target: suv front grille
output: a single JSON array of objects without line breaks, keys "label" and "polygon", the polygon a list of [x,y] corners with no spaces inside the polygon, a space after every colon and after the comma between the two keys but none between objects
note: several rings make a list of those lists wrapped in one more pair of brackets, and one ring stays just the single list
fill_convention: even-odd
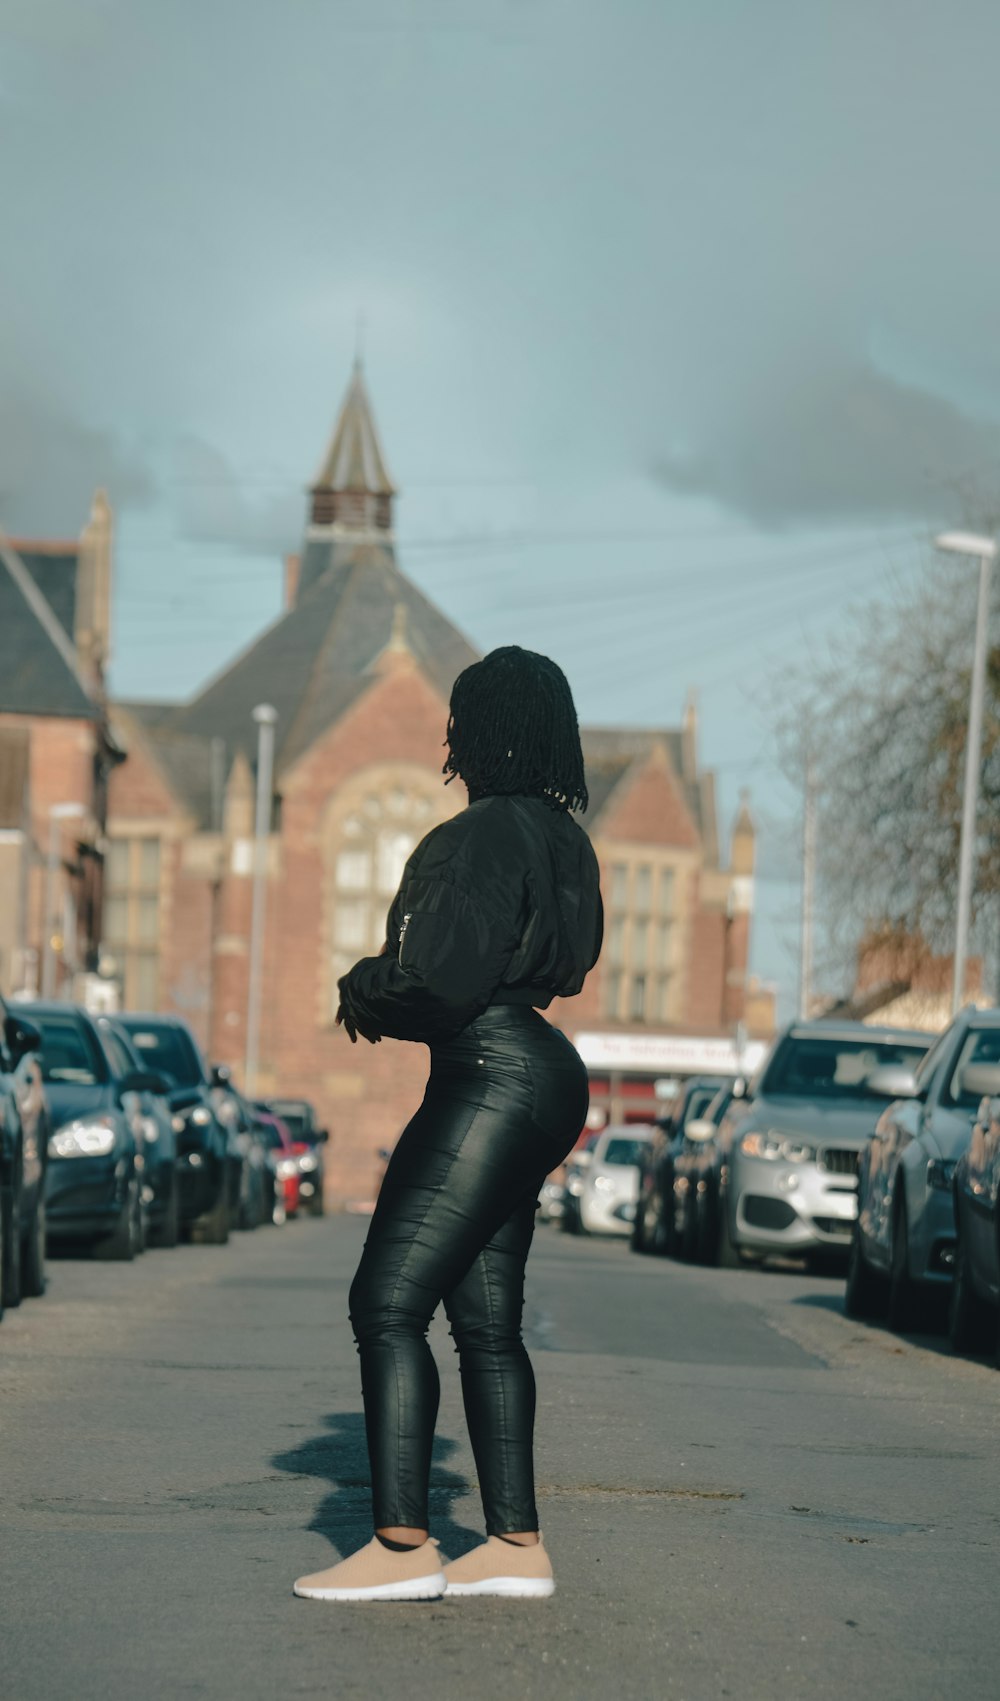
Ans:
[{"label": "suv front grille", "polygon": [[827,1147],[820,1150],[818,1158],[819,1167],[829,1173],[843,1175],[856,1176],[858,1168],[859,1152],[853,1149]]}]

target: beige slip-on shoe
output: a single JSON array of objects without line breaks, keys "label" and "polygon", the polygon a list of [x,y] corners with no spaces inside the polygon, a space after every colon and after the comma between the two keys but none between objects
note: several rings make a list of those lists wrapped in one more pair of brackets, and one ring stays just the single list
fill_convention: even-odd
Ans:
[{"label": "beige slip-on shoe", "polygon": [[551,1596],[555,1587],[551,1562],[540,1535],[537,1545],[521,1546],[491,1535],[484,1543],[467,1554],[445,1566],[446,1593],[448,1597],[493,1595],[522,1598],[539,1598]]},{"label": "beige slip-on shoe", "polygon": [[445,1593],[445,1579],[437,1543],[430,1539],[417,1548],[395,1553],[373,1537],[369,1544],[339,1563],[323,1571],[300,1578],[294,1583],[293,1594],[303,1598],[333,1601],[354,1601],[377,1600],[411,1601],[437,1599]]}]

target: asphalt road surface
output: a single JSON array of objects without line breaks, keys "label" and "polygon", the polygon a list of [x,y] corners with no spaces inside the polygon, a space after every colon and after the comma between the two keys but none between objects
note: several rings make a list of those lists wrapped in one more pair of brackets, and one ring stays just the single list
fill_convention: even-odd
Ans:
[{"label": "asphalt road surface", "polygon": [[[577,1241],[540,1228],[531,1262],[527,1326],[539,1377],[539,1468],[543,1525],[557,1566],[558,1592],[551,1602],[461,1601],[416,1605],[335,1605],[294,1600],[290,1582],[368,1539],[367,1472],[355,1357],[343,1313],[365,1223],[341,1216],[238,1237],[230,1246],[148,1254],[132,1268],[80,1261],[54,1262],[49,1293],[0,1324],[0,1695],[13,1701],[133,1701],[137,1698],[403,1697],[405,1701],[511,1698],[670,1697],[674,1701],[803,1701],[856,1695],[870,1701],[972,1700],[1000,1695],[1000,1373],[955,1359],[935,1340],[902,1341],[843,1319],[842,1282],[794,1273],[707,1272],[632,1256],[624,1243]],[[444,1388],[432,1505],[435,1533],[450,1556],[473,1544],[482,1530],[450,1339],[434,1324]]]}]

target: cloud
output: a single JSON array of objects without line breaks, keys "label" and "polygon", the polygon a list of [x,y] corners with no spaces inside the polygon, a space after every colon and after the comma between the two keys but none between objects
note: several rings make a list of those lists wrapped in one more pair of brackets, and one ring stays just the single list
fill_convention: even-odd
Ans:
[{"label": "cloud", "polygon": [[209,442],[189,434],[175,443],[171,483],[176,521],[182,534],[192,540],[234,545],[254,554],[274,556],[294,547],[301,534],[305,513],[305,494],[300,486],[281,480],[248,480],[240,477],[227,457]]},{"label": "cloud", "polygon": [[10,390],[0,396],[0,526],[14,534],[76,535],[87,518],[95,488],[105,486],[115,508],[143,506],[152,500],[156,489],[151,471],[141,455],[123,446],[113,433],[87,425],[37,394],[29,398]]},{"label": "cloud", "polygon": [[1000,469],[1000,424],[969,417],[945,400],[869,368],[851,365],[843,370],[803,370],[790,379],[776,373],[769,390],[733,407],[727,417],[704,431],[704,445],[657,457],[654,476],[675,491],[712,496],[760,524],[775,526],[793,522],[938,515],[973,483],[995,478]]}]

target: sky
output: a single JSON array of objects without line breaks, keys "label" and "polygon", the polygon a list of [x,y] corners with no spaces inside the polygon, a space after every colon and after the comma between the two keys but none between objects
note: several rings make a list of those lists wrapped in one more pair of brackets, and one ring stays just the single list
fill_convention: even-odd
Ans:
[{"label": "sky", "polygon": [[75,535],[97,484],[109,488],[117,517],[114,689],[122,696],[184,697],[279,613],[282,555],[300,541],[307,486],[319,463],[359,344],[398,499],[400,565],[482,649],[513,640],[553,653],[569,673],[584,723],[675,725],[689,689],[698,691],[702,760],[718,770],[723,823],[748,785],[761,832],[753,965],[791,1007],[796,985],[798,796],[778,766],[773,724],[790,679],[817,664],[851,609],[919,570],[934,526],[958,522],[991,485],[1000,447],[1000,228],[995,217],[1000,11],[980,0],[429,0],[0,0],[0,192],[5,218],[0,290],[0,526],[18,535]]}]

